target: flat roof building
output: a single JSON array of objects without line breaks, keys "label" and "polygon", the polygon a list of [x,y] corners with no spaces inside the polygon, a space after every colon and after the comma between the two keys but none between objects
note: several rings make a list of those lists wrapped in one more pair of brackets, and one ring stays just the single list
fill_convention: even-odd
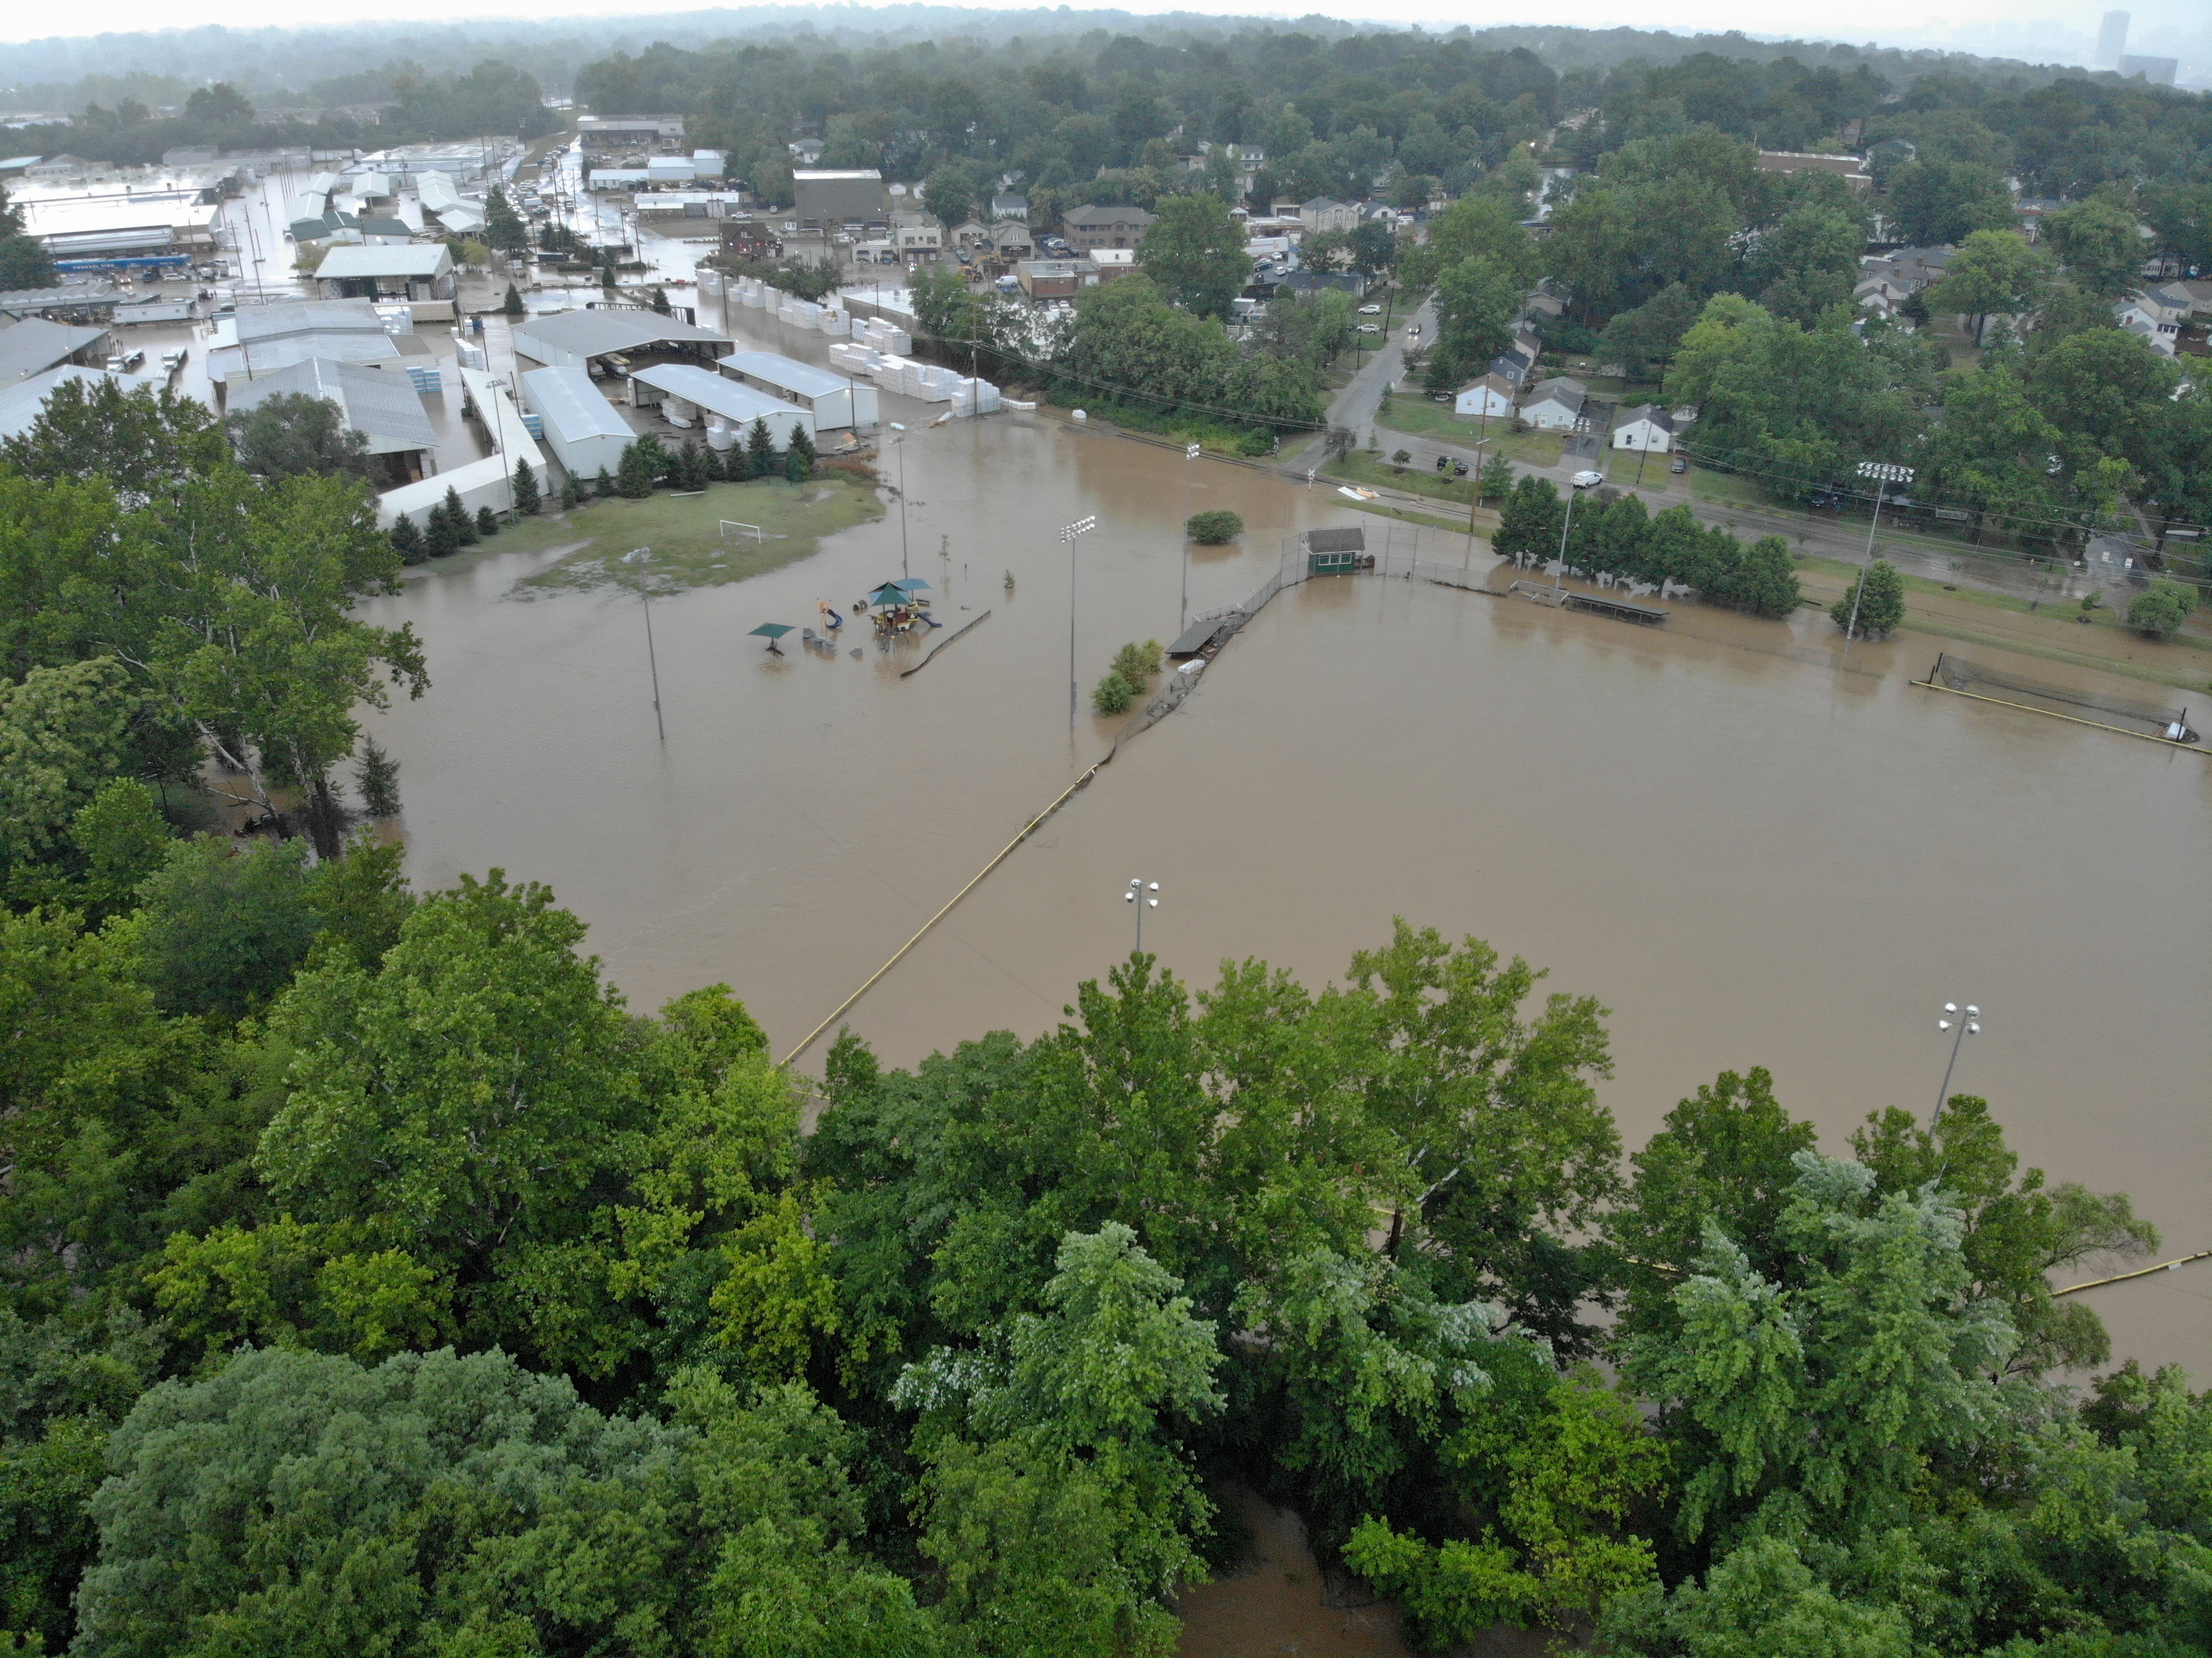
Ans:
[{"label": "flat roof building", "polygon": [[290,301],[242,308],[228,319],[218,319],[217,342],[207,358],[207,374],[216,391],[219,406],[228,404],[228,383],[234,378],[246,382],[312,359],[370,364],[395,361],[404,354],[371,302],[366,300]]},{"label": "flat roof building", "polygon": [[793,171],[793,216],[801,229],[835,230],[850,224],[864,225],[887,222],[887,198],[879,169],[836,170],[801,169]]},{"label": "flat roof building", "polygon": [[871,428],[879,422],[877,388],[869,382],[857,380],[773,353],[750,351],[726,355],[717,365],[721,374],[808,411],[817,429]]}]

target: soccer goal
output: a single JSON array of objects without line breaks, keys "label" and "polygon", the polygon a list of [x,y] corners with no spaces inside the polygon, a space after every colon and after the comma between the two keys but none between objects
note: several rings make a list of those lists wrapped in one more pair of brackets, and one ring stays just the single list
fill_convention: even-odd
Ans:
[{"label": "soccer goal", "polygon": [[720,520],[720,535],[723,542],[750,540],[755,543],[764,543],[765,534],[760,526],[731,520]]}]

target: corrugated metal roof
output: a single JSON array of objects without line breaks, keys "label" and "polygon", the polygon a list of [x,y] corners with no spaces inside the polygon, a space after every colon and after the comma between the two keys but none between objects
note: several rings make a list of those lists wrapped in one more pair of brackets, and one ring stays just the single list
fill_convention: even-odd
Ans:
[{"label": "corrugated metal roof", "polygon": [[333,248],[315,270],[317,280],[388,277],[433,278],[451,270],[450,256],[443,246],[433,244],[372,246],[342,246]]},{"label": "corrugated metal roof", "polygon": [[848,389],[850,382],[843,377],[777,354],[749,350],[720,359],[718,365],[726,374],[738,374],[803,396],[819,397]]},{"label": "corrugated metal roof", "polygon": [[62,363],[66,358],[94,343],[107,331],[100,327],[67,325],[40,318],[26,318],[0,331],[0,386],[39,374]]},{"label": "corrugated metal roof", "polygon": [[313,358],[360,363],[376,363],[396,361],[404,354],[394,338],[380,329],[374,332],[312,331],[267,339],[252,339],[240,345],[218,349],[210,353],[207,361],[210,380],[227,385],[248,383]]},{"label": "corrugated metal roof", "polygon": [[634,349],[660,342],[728,343],[730,337],[649,311],[596,309],[550,314],[516,325],[513,331],[517,348],[527,355],[531,341],[581,357]]},{"label": "corrugated metal roof", "polygon": [[[690,365],[665,364],[634,371],[632,378],[731,419],[748,423],[756,418],[775,419],[805,416],[805,411],[787,402],[703,368]],[[784,431],[775,430],[780,440]]]},{"label": "corrugated metal roof", "polygon": [[264,374],[231,387],[226,403],[233,411],[253,408],[270,397],[290,394],[323,398],[339,404],[348,426],[364,433],[371,454],[435,448],[438,436],[404,371],[384,371],[349,361],[316,356]]},{"label": "corrugated metal roof", "polygon": [[112,374],[68,364],[0,388],[0,440],[27,431],[35,422],[50,394],[58,386],[69,380],[94,381],[111,380],[127,392],[142,386],[152,388],[157,382],[143,376]]},{"label": "corrugated metal roof", "polygon": [[574,442],[594,436],[617,435],[628,440],[635,435],[626,422],[595,387],[584,368],[570,366],[556,366],[529,371],[520,376],[529,410],[541,416],[550,433],[557,433],[563,441]]}]

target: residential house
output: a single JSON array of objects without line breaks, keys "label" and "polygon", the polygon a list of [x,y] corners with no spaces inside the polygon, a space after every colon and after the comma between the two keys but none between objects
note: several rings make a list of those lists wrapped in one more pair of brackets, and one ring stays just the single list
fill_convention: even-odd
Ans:
[{"label": "residential house", "polygon": [[1886,255],[1865,257],[1862,261],[1863,275],[1889,276],[1908,293],[1917,292],[1942,278],[1955,252],[1952,246],[1898,248]]},{"label": "residential house", "polygon": [[1492,371],[1472,381],[1455,393],[1453,412],[1459,417],[1498,419],[1511,415],[1516,386]]},{"label": "residential house", "polygon": [[801,166],[811,167],[818,162],[826,148],[823,141],[815,138],[803,138],[790,142],[787,147],[791,157]]},{"label": "residential house", "polygon": [[1539,316],[1547,319],[1555,319],[1564,315],[1565,307],[1560,298],[1540,289],[1530,293],[1523,302],[1522,317]]},{"label": "residential house", "polygon": [[1521,410],[1521,418],[1530,426],[1547,430],[1573,430],[1582,419],[1587,399],[1587,387],[1580,381],[1567,376],[1556,376],[1533,386]]},{"label": "residential house", "polygon": [[1278,286],[1284,292],[1302,295],[1328,291],[1341,291],[1356,298],[1364,296],[1370,280],[1359,272],[1316,271],[1301,270],[1284,277]]},{"label": "residential house", "polygon": [[1645,404],[1622,412],[1613,429],[1613,446],[1619,450],[1633,450],[1649,452],[1668,452],[1673,447],[1674,434],[1674,419],[1668,410],[1657,404]]},{"label": "residential house", "polygon": [[1333,231],[1348,234],[1358,227],[1359,215],[1357,206],[1318,197],[1297,205],[1297,215],[1309,234]]},{"label": "residential house", "polygon": [[994,221],[1015,220],[1027,222],[1030,206],[1025,196],[1012,193],[1002,193],[992,196],[989,204],[990,216]]},{"label": "residential house", "polygon": [[945,246],[945,232],[937,220],[925,214],[910,210],[893,213],[890,240],[897,260],[909,268],[924,264],[934,264],[941,258]]},{"label": "residential house", "polygon": [[2166,285],[2126,295],[2120,302],[2120,306],[2138,307],[2155,321],[2179,324],[2191,313],[2191,296],[2185,292],[2169,294]]},{"label": "residential house", "polygon": [[1139,245],[1155,216],[1146,210],[1127,204],[1075,207],[1062,213],[1063,234],[1078,252],[1087,252],[1100,247],[1133,248]]},{"label": "residential house", "polygon": [[2172,311],[2176,320],[2212,313],[2212,281],[2184,280],[2167,282],[2149,290],[2149,296],[2160,301]]},{"label": "residential house", "polygon": [[720,249],[722,258],[727,263],[739,263],[758,259],[773,259],[781,256],[781,243],[769,223],[749,217],[724,220],[720,228]]},{"label": "residential house", "polygon": [[[356,220],[354,228],[362,245],[377,247],[403,246],[411,241],[415,234],[413,228],[402,220],[386,216],[364,216]],[[459,226],[448,226],[457,231],[462,228]]]},{"label": "residential house", "polygon": [[1002,259],[1013,260],[1025,258],[1034,250],[1034,239],[1027,225],[1022,222],[1009,220],[995,222],[990,228],[990,242],[993,252]]},{"label": "residential house", "polygon": [[1838,155],[1788,152],[1760,152],[1755,161],[1759,171],[1786,174],[1809,172],[1824,172],[1842,179],[1853,192],[1867,192],[1874,187],[1871,175],[1866,172],[1863,158],[1850,155]]},{"label": "residential house", "polygon": [[950,234],[952,246],[960,251],[974,251],[991,247],[993,244],[990,228],[980,220],[970,217],[953,227]]},{"label": "residential house", "polygon": [[1853,288],[1853,302],[1856,306],[1869,309],[1884,317],[1893,316],[1901,309],[1912,291],[1893,275],[1875,274],[1862,277]]},{"label": "residential house", "polygon": [[343,242],[357,243],[361,240],[358,219],[352,215],[335,210],[327,210],[322,214],[292,221],[287,233],[296,245],[306,246],[325,242]]},{"label": "residential house", "polygon": [[2179,334],[2179,319],[2169,318],[2165,309],[2137,295],[2115,302],[2112,307],[2116,327],[2138,337],[2162,355],[2172,356],[2176,354]]},{"label": "residential house", "polygon": [[1502,354],[1492,361],[1489,371],[1510,386],[1519,387],[1527,385],[1537,360],[1537,353],[1532,349],[1524,349],[1517,346]]}]

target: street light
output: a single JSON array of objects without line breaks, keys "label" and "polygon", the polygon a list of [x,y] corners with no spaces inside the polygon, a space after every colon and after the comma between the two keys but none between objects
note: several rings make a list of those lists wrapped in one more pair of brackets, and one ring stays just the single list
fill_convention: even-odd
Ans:
[{"label": "street light", "polygon": [[902,577],[910,577],[908,556],[908,533],[906,511],[906,492],[903,476],[903,449],[904,435],[908,428],[903,423],[894,422],[889,423],[893,430],[902,434],[892,441],[899,459],[899,494],[901,511],[900,518],[902,535]]},{"label": "street light", "polygon": [[1073,733],[1076,724],[1077,697],[1076,640],[1076,570],[1075,544],[1078,537],[1094,530],[1098,521],[1094,514],[1086,516],[1062,527],[1059,536],[1070,548],[1071,593],[1070,618],[1070,699],[1069,729]]},{"label": "street light", "polygon": [[1179,615],[1179,632],[1188,626],[1188,578],[1189,565],[1189,501],[1192,466],[1200,452],[1201,446],[1192,442],[1186,446],[1186,483],[1183,505],[1182,593],[1181,610]]},{"label": "street light", "polygon": [[1852,608],[1846,632],[1845,658],[1854,636],[1866,575],[1873,561],[1876,528],[1888,483],[1911,484],[1915,476],[1914,469],[1899,465],[1869,461],[1861,463],[1856,469],[1859,477],[1877,480],[1877,500],[1870,524],[1865,566],[1854,590]]},{"label": "street light", "polygon": [[[657,661],[650,619],[649,572],[641,568],[639,589],[643,605],[653,689],[653,701],[659,740],[665,744],[665,737],[657,675]],[[650,556],[650,547],[640,547],[623,556],[622,562],[643,566]]]},{"label": "street light", "polygon": [[1134,907],[1136,920],[1135,951],[1141,953],[1142,923],[1146,908],[1158,907],[1159,900],[1157,896],[1160,889],[1158,882],[1146,883],[1139,878],[1132,878],[1124,896],[1125,901]]},{"label": "street light", "polygon": [[1962,1011],[1957,1004],[1945,1003],[1943,1010],[1944,1017],[1938,1021],[1938,1032],[1954,1031],[1953,1046],[1935,1114],[1931,1121],[1931,1133],[1949,1096],[1951,1080],[1965,1035],[1980,1034],[1979,1008],[1972,1004],[1966,1005]]}]

